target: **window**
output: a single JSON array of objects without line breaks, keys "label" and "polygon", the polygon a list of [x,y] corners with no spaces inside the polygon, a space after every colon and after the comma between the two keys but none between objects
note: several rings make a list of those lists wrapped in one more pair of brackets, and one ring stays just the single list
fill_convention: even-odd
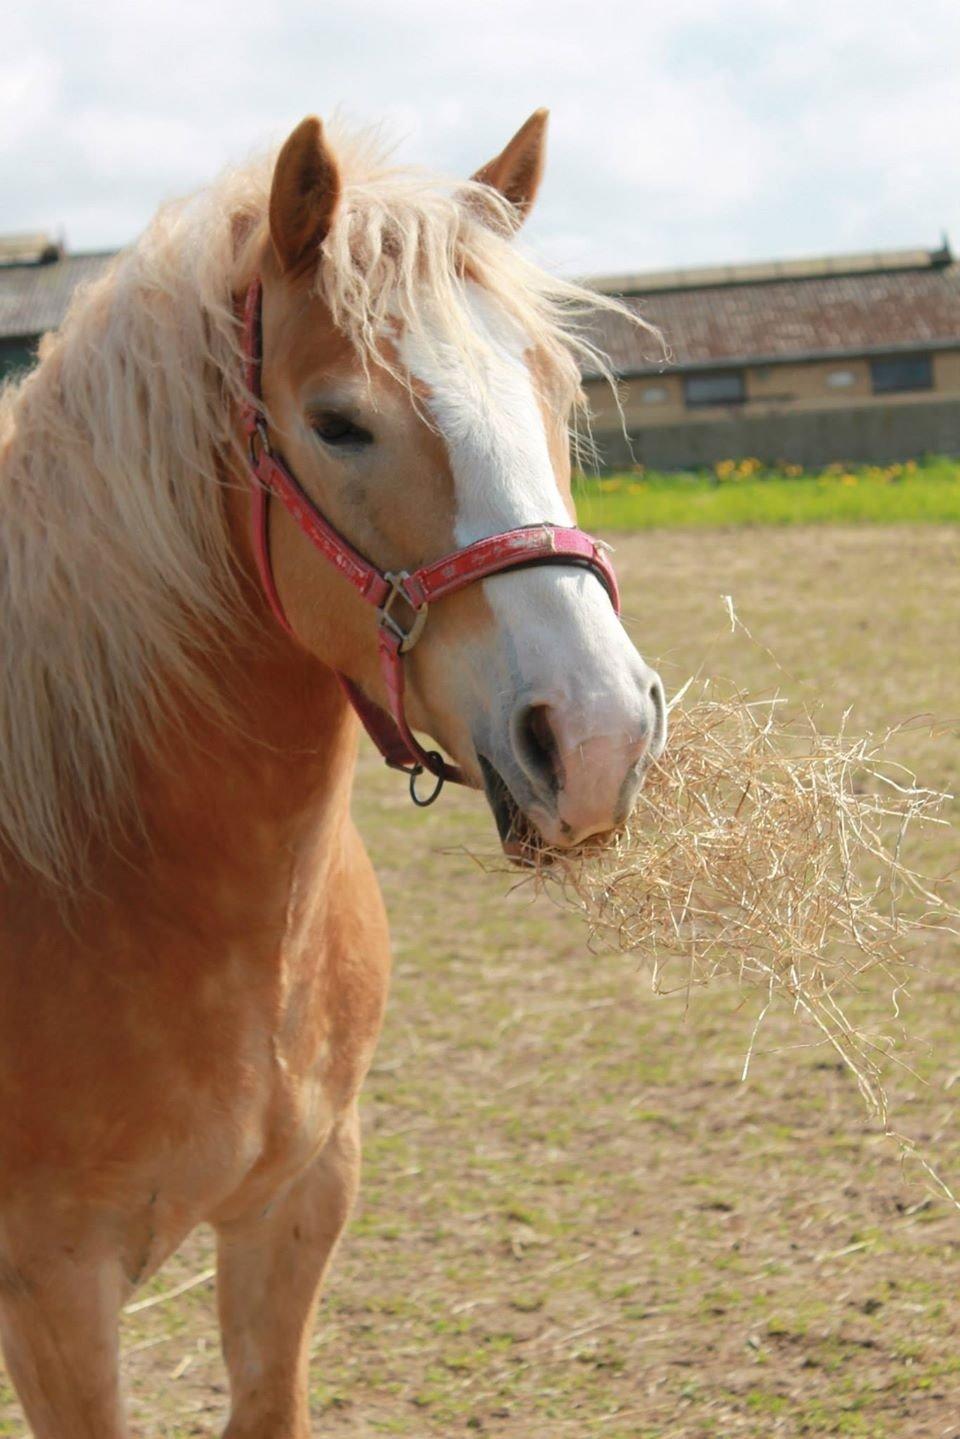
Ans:
[{"label": "window", "polygon": [[744,372],[739,370],[729,370],[690,375],[684,378],[684,396],[687,407],[739,404],[746,399]]},{"label": "window", "polygon": [[32,367],[36,360],[36,343],[31,337],[0,338],[0,380],[17,375]]},{"label": "window", "polygon": [[662,386],[647,386],[642,392],[642,399],[644,403],[651,404],[656,404],[665,402],[669,396],[666,388]]},{"label": "window", "polygon": [[837,369],[829,372],[826,377],[826,383],[827,387],[835,389],[848,388],[856,384],[856,376],[853,371],[846,369]]},{"label": "window", "polygon": [[928,390],[933,388],[932,362],[930,355],[913,354],[871,360],[871,373],[873,392],[879,394],[906,391]]}]

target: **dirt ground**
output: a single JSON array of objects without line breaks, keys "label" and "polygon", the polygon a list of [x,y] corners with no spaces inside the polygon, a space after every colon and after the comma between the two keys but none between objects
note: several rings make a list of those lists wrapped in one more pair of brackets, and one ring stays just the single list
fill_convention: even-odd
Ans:
[{"label": "dirt ground", "polygon": [[[492,823],[479,797],[451,792],[425,814],[409,807],[403,782],[364,754],[357,803],[392,914],[396,970],[388,1022],[364,1103],[366,1160],[363,1193],[319,1314],[311,1380],[318,1436],[502,1436],[506,1439],[688,1439],[852,1435],[904,1439],[960,1437],[960,1217],[869,1123],[851,1077],[786,1013],[765,1024],[747,1084],[739,1076],[758,1002],[713,988],[690,1002],[654,997],[636,960],[588,954],[580,922],[478,870],[465,849],[492,847]],[[925,710],[943,722],[937,735],[911,735],[904,749],[929,784],[960,791],[960,530],[916,529],[757,530],[617,537],[629,629],[673,689],[698,667],[826,703],[825,724],[852,703],[856,728],[874,728]],[[209,1235],[200,1233],[147,1288],[124,1325],[124,1372],[140,1432],[167,1437],[217,1433],[227,1406],[215,1324]],[[893,1075],[894,1120],[960,1185],[957,945],[930,942],[904,1018],[917,1043],[916,1072]],[[741,617],[782,664],[726,632],[721,596],[731,593]],[[929,868],[956,866],[957,834],[937,831],[923,845]],[[0,1383],[0,1435],[24,1433],[13,1394]]]}]

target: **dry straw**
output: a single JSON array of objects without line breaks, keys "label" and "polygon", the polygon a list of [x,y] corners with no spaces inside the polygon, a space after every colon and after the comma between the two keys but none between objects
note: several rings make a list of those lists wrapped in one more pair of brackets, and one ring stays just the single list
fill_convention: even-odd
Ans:
[{"label": "dry straw", "polygon": [[611,842],[573,855],[527,846],[531,881],[560,903],[584,913],[594,942],[648,958],[657,992],[675,991],[729,976],[762,995],[761,1020],[776,999],[785,1000],[829,1042],[851,1069],[870,1108],[888,1125],[883,1069],[890,1055],[890,1042],[857,1027],[845,1011],[870,971],[885,982],[895,1017],[898,997],[907,982],[917,941],[930,929],[952,929],[959,913],[906,860],[908,833],[917,826],[946,823],[940,813],[947,796],[925,788],[889,754],[895,730],[873,738],[821,733],[808,713],[791,720],[779,698],[757,700],[703,681],[686,686],[672,706],[670,743],[661,759],[652,764],[629,824]]}]

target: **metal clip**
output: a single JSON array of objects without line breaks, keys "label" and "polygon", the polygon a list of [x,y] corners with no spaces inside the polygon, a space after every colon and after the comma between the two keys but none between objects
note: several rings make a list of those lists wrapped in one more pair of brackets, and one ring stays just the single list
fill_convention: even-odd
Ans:
[{"label": "metal clip", "polygon": [[[255,470],[260,456],[272,454],[271,450],[265,417],[260,416],[256,419],[255,424],[248,435],[248,456],[251,467]],[[261,454],[258,456],[256,446],[258,440]]]},{"label": "metal clip", "polygon": [[[434,773],[436,780],[435,788],[425,798],[418,795],[416,786],[418,778],[426,772],[425,765],[417,764],[409,772],[409,786],[411,799],[416,806],[422,808],[430,807],[439,796],[445,783],[445,777],[443,773]],[[430,759],[442,765],[442,756],[432,750],[429,754]]]},{"label": "metal clip", "polygon": [[[404,585],[411,577],[405,570],[400,572],[385,572],[384,577],[391,587],[388,595],[377,611],[379,625],[386,629],[400,641],[399,652],[404,653],[412,649],[421,636],[428,615],[428,603],[424,602],[420,607],[413,606],[404,589]],[[391,609],[399,598],[414,611],[414,622],[409,630],[405,630],[393,614]]]}]

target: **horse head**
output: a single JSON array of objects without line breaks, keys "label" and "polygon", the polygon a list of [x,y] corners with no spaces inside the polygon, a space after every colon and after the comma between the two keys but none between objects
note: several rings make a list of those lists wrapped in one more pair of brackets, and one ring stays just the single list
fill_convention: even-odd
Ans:
[{"label": "horse head", "polygon": [[[257,257],[264,443],[293,476],[308,506],[378,575],[409,575],[443,558],[473,554],[480,541],[542,526],[547,535],[576,526],[571,490],[570,423],[579,395],[577,364],[563,325],[563,290],[517,254],[512,238],[534,202],[543,169],[546,113],[538,110],[494,159],[455,193],[413,197],[409,179],[388,171],[351,184],[317,119],[304,120],[281,149],[273,177],[267,226]],[[485,789],[508,852],[533,838],[565,848],[612,829],[626,818],[646,767],[665,742],[666,709],[661,681],[641,658],[620,621],[598,565],[540,555],[446,592],[403,661],[404,714],[411,727],[431,735],[453,756],[467,781]],[[267,540],[269,577],[281,615],[295,639],[377,705],[390,705],[370,609],[336,564],[324,564],[290,514],[278,506]]]}]

